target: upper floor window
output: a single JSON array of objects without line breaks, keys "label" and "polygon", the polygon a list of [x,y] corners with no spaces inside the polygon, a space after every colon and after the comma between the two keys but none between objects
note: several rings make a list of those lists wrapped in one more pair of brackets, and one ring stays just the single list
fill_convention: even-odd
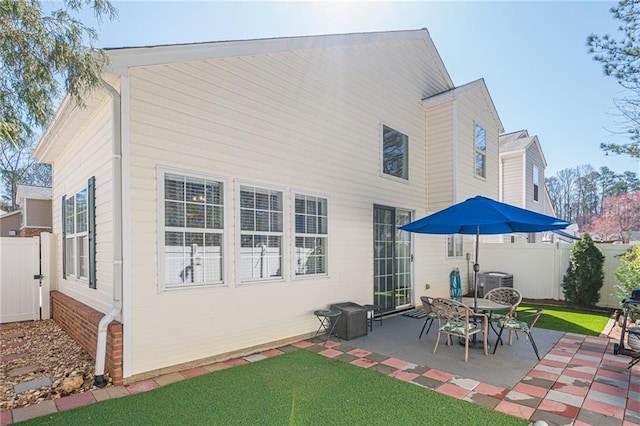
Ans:
[{"label": "upper floor window", "polygon": [[452,234],[447,236],[447,257],[462,257],[463,253],[463,236],[460,234]]},{"label": "upper floor window", "polygon": [[535,201],[539,201],[539,168],[537,165],[533,165],[533,200]]},{"label": "upper floor window", "polygon": [[240,187],[240,259],[239,273],[241,282],[264,280],[282,277],[283,255],[283,193],[279,191],[251,186],[244,185]]},{"label": "upper floor window", "polygon": [[299,276],[322,275],[327,275],[327,242],[328,228],[327,199],[308,195],[295,194],[295,274]]},{"label": "upper floor window", "polygon": [[403,179],[408,179],[408,136],[385,125],[382,126],[383,140],[382,146],[383,154],[383,173]]},{"label": "upper floor window", "polygon": [[476,124],[475,127],[475,175],[481,177],[486,178],[486,130],[480,125]]},{"label": "upper floor window", "polygon": [[224,212],[223,183],[206,178],[166,172],[163,176],[162,192],[159,197],[163,202],[161,213],[163,221],[163,235],[159,258],[164,265],[164,280],[160,283],[162,288],[178,288],[197,285],[223,283],[223,248]]}]

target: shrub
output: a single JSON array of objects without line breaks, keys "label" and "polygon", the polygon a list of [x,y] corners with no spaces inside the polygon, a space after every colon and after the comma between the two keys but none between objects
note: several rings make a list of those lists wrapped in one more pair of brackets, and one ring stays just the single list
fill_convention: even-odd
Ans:
[{"label": "shrub", "polygon": [[[640,287],[640,245],[637,245],[633,248],[628,250],[625,254],[620,257],[620,263],[615,273],[615,277],[617,281],[616,287],[616,297],[620,302],[620,306],[624,307],[623,301],[630,296],[631,292],[634,288]],[[634,318],[638,316],[637,307],[631,305],[631,318]]]},{"label": "shrub", "polygon": [[604,255],[596,246],[589,234],[585,233],[580,241],[577,242],[572,248],[569,260],[569,265],[566,273],[563,278],[563,291],[565,299],[568,303],[581,305],[589,307],[595,306],[600,298],[599,292],[603,285],[604,281]]}]

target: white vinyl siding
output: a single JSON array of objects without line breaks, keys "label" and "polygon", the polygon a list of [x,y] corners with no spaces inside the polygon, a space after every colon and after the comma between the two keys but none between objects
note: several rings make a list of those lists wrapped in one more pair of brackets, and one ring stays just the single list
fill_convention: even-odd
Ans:
[{"label": "white vinyl siding", "polygon": [[[457,172],[454,178],[456,191],[455,203],[477,195],[482,195],[496,200],[499,196],[499,182],[498,175],[499,171],[498,132],[495,121],[487,106],[487,99],[482,90],[478,89],[466,92],[457,99],[457,118],[458,136],[455,161]],[[475,124],[482,126],[486,133],[486,174],[485,178],[478,178],[475,174]]]},{"label": "white vinyl siding", "polygon": [[[372,260],[372,204],[400,206],[424,214],[426,182],[425,110],[419,100],[448,89],[432,60],[436,55],[423,40],[276,52],[130,69],[131,108],[130,213],[132,263],[131,296],[132,374],[230,352],[315,331],[317,323],[312,311],[344,299],[367,304],[372,299],[372,278],[367,276]],[[158,294],[157,169],[158,165],[223,177],[234,189],[226,191],[227,229],[233,237],[226,240],[227,266],[224,286],[202,288],[195,291]],[[244,284],[241,280],[240,186],[282,191],[284,217],[281,277]],[[291,188],[301,188],[302,193],[321,194],[329,200],[327,265],[328,273],[297,285],[295,272],[294,231],[291,221],[294,201]],[[411,143],[407,182],[382,176],[380,172],[380,122],[387,122],[407,135]],[[428,268],[416,268],[416,282],[427,282]],[[428,239],[415,238],[417,253],[427,251]]]},{"label": "white vinyl siding", "polygon": [[525,173],[522,155],[511,155],[502,157],[502,201],[512,205],[524,208],[522,194],[524,174]]},{"label": "white vinyl siding", "polygon": [[426,113],[427,119],[427,162],[428,184],[427,210],[433,212],[447,207],[453,203],[454,195],[455,169],[461,166],[454,163],[454,137],[453,102],[448,102],[441,105],[429,108]]},{"label": "white vinyl siding", "polygon": [[[52,231],[57,237],[57,290],[101,312],[107,313],[113,305],[113,234],[112,162],[112,107],[109,98],[105,93],[105,100],[87,120],[78,133],[69,143],[69,147],[56,158],[52,170],[53,174],[52,215]],[[93,289],[86,285],[79,285],[74,277],[63,278],[62,257],[62,234],[64,224],[61,213],[62,207],[61,202],[64,195],[71,196],[87,185],[87,180],[91,175],[96,177],[96,274],[97,288]]]}]

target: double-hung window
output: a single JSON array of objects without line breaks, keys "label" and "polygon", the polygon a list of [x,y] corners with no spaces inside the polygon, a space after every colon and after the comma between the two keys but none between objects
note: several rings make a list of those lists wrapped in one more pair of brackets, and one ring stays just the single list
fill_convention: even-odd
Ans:
[{"label": "double-hung window", "polygon": [[382,170],[384,174],[407,180],[408,176],[408,136],[383,124],[382,127]]},{"label": "double-hung window", "polygon": [[481,125],[475,124],[474,140],[475,150],[474,152],[475,156],[475,175],[479,177],[486,178],[486,131]]},{"label": "double-hung window", "polygon": [[461,257],[463,252],[463,236],[460,234],[452,234],[447,236],[447,257]]},{"label": "double-hung window", "polygon": [[279,191],[246,185],[240,185],[240,195],[240,265],[239,270],[240,282],[258,281],[282,278],[283,254],[283,193]]},{"label": "double-hung window", "polygon": [[88,179],[87,186],[76,193],[62,196],[62,207],[63,227],[62,231],[63,249],[62,259],[63,265],[63,279],[71,277],[88,281],[91,288],[96,288],[95,269],[95,178]]},{"label": "double-hung window", "polygon": [[535,201],[539,201],[539,168],[537,165],[533,165],[533,200]]},{"label": "double-hung window", "polygon": [[299,194],[295,194],[295,274],[298,276],[318,276],[327,274],[327,244],[328,228],[327,199],[325,198]]},{"label": "double-hung window", "polygon": [[164,266],[164,276],[160,289],[182,288],[187,287],[223,283],[224,200],[223,183],[206,177],[185,175],[176,173],[161,172],[163,182],[160,199],[164,202],[161,211],[162,234],[160,238],[160,259]]}]

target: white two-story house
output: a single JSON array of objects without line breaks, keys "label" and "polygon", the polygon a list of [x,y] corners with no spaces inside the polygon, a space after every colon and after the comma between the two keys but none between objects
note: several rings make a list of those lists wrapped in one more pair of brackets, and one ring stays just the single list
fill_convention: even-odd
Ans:
[{"label": "white two-story house", "polygon": [[118,384],[178,368],[246,354],[309,337],[319,325],[313,311],[337,302],[378,303],[387,313],[416,305],[429,282],[432,295],[449,295],[448,273],[453,267],[466,267],[465,253],[471,251],[461,237],[417,236],[397,230],[398,226],[477,194],[498,198],[500,170],[498,135],[504,130],[483,79],[455,87],[426,29],[409,31],[331,35],[109,49],[110,63],[103,75],[103,89],[92,94],[81,109],[67,96],[36,149],[37,160],[53,164],[53,231],[57,240],[58,272],[53,282],[52,315],[95,331],[91,336],[76,334],[96,355],[98,376],[104,366]]}]

